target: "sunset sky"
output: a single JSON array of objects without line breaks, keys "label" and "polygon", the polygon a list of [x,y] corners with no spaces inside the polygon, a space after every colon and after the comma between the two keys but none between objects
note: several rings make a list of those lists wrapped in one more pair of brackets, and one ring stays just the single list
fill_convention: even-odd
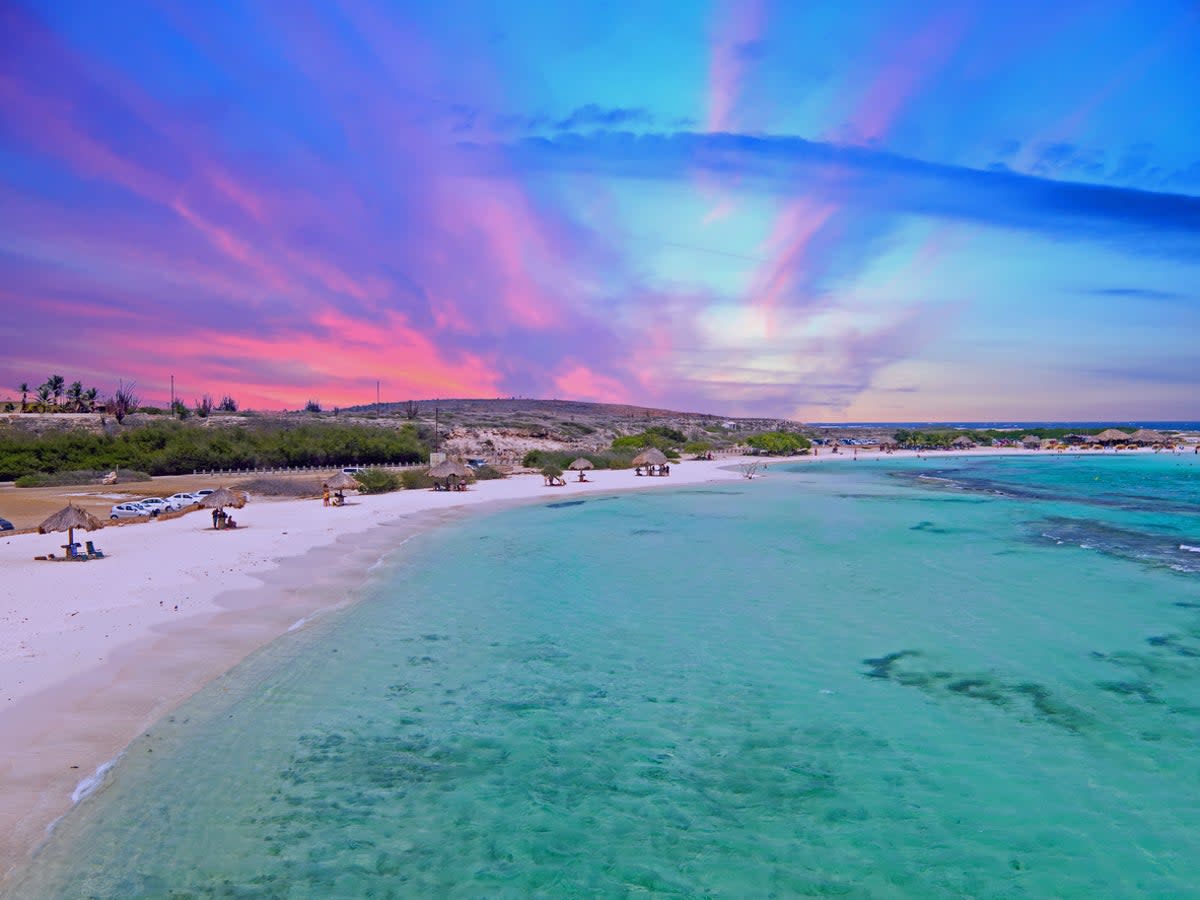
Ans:
[{"label": "sunset sky", "polygon": [[696,411],[830,421],[1013,419],[1200,419],[1200,9],[1195,2],[730,2],[258,2],[162,3],[2,0],[0,21],[0,397],[55,372],[107,390],[133,379],[146,400],[164,402],[172,373],[183,398],[231,393],[246,407],[295,409],[311,397],[327,407],[388,399],[519,396],[628,402]]}]

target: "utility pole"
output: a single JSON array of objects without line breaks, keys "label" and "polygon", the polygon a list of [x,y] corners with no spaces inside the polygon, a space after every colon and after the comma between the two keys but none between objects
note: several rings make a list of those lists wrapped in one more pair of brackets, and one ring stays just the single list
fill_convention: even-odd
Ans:
[{"label": "utility pole", "polygon": [[377,380],[377,399],[376,404],[377,408],[376,411],[378,415],[381,411],[380,392],[380,382],[381,381]]},{"label": "utility pole", "polygon": [[434,445],[434,449],[436,452],[438,445],[438,432],[439,408],[435,405],[435,424]]},{"label": "utility pole", "polygon": [[170,409],[173,413],[175,406],[175,397],[174,376],[172,373],[170,376],[170,384],[171,398]]}]

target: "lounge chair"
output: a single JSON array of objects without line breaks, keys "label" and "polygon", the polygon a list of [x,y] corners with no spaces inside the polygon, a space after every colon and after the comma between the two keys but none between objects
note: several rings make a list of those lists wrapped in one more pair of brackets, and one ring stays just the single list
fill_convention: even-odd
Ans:
[{"label": "lounge chair", "polygon": [[101,551],[96,549],[92,541],[88,541],[85,543],[88,558],[93,559],[105,558],[105,554]]}]

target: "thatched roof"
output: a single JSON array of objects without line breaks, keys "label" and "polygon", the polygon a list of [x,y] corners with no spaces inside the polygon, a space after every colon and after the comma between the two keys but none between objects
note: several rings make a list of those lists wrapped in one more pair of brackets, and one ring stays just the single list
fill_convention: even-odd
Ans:
[{"label": "thatched roof", "polygon": [[232,491],[226,488],[221,488],[203,498],[201,505],[207,508],[222,508],[226,507],[241,508],[246,505],[246,498],[244,494]]},{"label": "thatched roof", "polygon": [[103,527],[103,522],[93,515],[84,510],[69,504],[68,506],[49,517],[38,526],[38,532],[43,534],[66,531],[77,528],[89,531],[98,529]]},{"label": "thatched roof", "polygon": [[662,465],[667,464],[668,460],[664,453],[660,450],[656,448],[649,448],[636,455],[632,461],[633,465],[637,466],[644,465]]},{"label": "thatched roof", "polygon": [[447,460],[430,468],[429,473],[430,477],[437,479],[452,477],[467,478],[472,474],[472,470],[465,464],[457,461]]},{"label": "thatched roof", "polygon": [[1131,436],[1127,433],[1116,429],[1110,428],[1096,435],[1097,440],[1102,443],[1109,442],[1122,442],[1127,441]]},{"label": "thatched roof", "polygon": [[344,472],[339,472],[327,480],[324,484],[334,490],[346,490],[351,489],[355,490],[361,487],[358,481],[352,476]]},{"label": "thatched roof", "polygon": [[1026,435],[1021,438],[1020,441],[1023,445],[1028,446],[1034,445],[1041,446],[1041,439],[1034,435]]},{"label": "thatched roof", "polygon": [[1158,443],[1164,443],[1169,440],[1167,436],[1159,432],[1152,430],[1143,428],[1136,431],[1129,436],[1129,440],[1139,443],[1145,443],[1149,444]]},{"label": "thatched roof", "polygon": [[951,442],[952,446],[967,447],[974,446],[974,442],[970,438],[965,435],[960,435]]},{"label": "thatched roof", "polygon": [[569,464],[568,469],[576,471],[593,469],[594,465],[588,458],[580,457]]}]

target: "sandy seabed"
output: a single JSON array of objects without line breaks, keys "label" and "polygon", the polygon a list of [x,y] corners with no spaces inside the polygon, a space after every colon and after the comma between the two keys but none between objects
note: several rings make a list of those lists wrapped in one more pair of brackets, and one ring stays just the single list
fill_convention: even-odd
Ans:
[{"label": "sandy seabed", "polygon": [[[569,472],[565,487],[551,488],[533,474],[477,483],[467,492],[410,491],[352,498],[341,508],[324,508],[319,500],[258,501],[237,512],[238,530],[214,532],[208,511],[86,534],[107,556],[87,563],[34,561],[33,556],[58,551],[64,535],[21,534],[0,538],[0,871],[0,889],[45,838],[51,825],[91,788],[102,783],[107,766],[144,730],[248,655],[316,615],[352,603],[369,583],[371,567],[413,534],[506,504],[563,499],[589,493],[662,488],[745,477],[738,464],[765,461],[728,458],[710,462],[690,461],[672,466],[669,478],[636,477],[630,470],[594,470],[582,484]],[[786,462],[856,459],[850,450],[837,456],[801,457]],[[1032,452],[1017,450],[974,450],[967,455]],[[862,451],[857,458],[867,462],[880,454]],[[933,454],[933,460],[965,454]]]}]

